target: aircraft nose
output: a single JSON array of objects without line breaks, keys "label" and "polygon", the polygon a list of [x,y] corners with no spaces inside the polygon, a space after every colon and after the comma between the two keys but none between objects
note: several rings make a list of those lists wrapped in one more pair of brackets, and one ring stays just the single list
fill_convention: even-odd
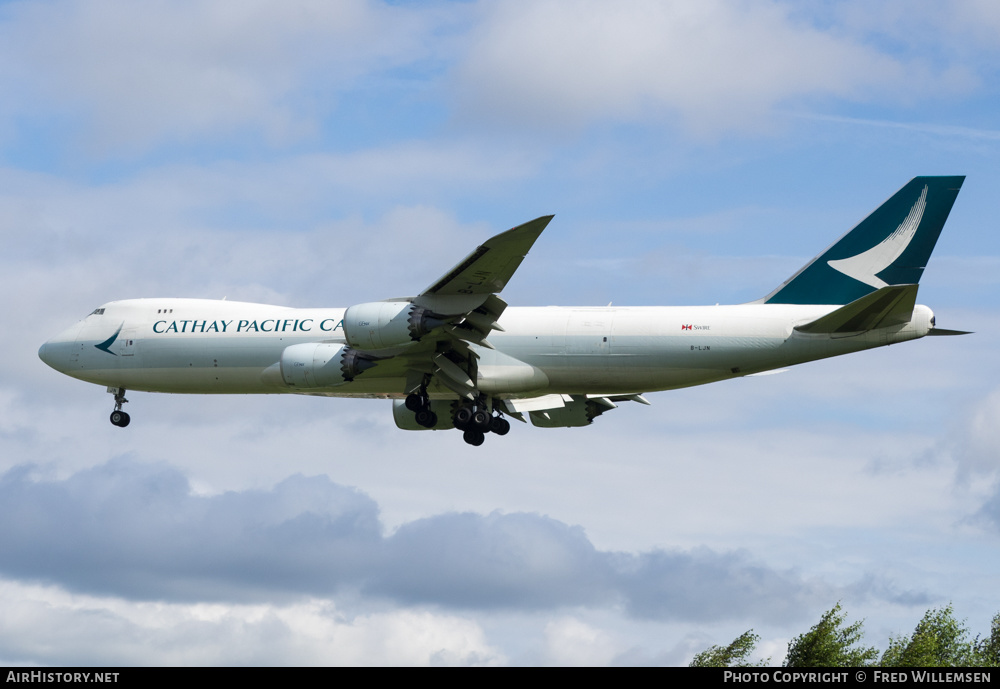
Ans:
[{"label": "aircraft nose", "polygon": [[38,357],[46,364],[57,371],[61,371],[66,367],[60,364],[61,357],[59,356],[61,347],[60,344],[66,344],[57,342],[58,338],[54,338],[41,345],[38,351]]},{"label": "aircraft nose", "polygon": [[39,358],[45,363],[51,367],[52,364],[49,358],[47,358],[51,356],[48,349],[50,343],[46,342],[39,347],[38,354]]},{"label": "aircraft nose", "polygon": [[38,351],[39,358],[46,364],[57,371],[64,372],[70,367],[71,354],[75,351],[77,336],[80,330],[79,325],[70,328],[42,344]]}]

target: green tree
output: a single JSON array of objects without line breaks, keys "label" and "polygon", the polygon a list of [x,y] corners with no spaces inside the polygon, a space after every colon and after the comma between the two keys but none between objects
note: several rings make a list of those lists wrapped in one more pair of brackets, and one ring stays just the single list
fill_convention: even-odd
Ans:
[{"label": "green tree", "polygon": [[697,654],[691,662],[688,667],[760,667],[765,666],[769,663],[770,658],[754,663],[749,662],[748,658],[753,652],[760,638],[752,629],[739,636],[727,648],[714,645],[702,652]]},{"label": "green tree", "polygon": [[978,636],[975,643],[976,651],[979,655],[980,665],[988,667],[1000,667],[1000,612],[992,618],[991,633],[989,637],[981,640]]},{"label": "green tree", "polygon": [[904,636],[891,638],[889,646],[882,656],[880,665],[884,667],[942,667],[973,666],[981,664],[980,654],[976,650],[977,643],[967,640],[968,631],[964,624],[954,618],[952,604],[942,608],[929,610],[917,625],[911,637]]},{"label": "green tree", "polygon": [[862,621],[843,627],[846,616],[838,602],[833,609],[823,614],[819,622],[806,633],[796,637],[788,644],[788,651],[784,665],[788,667],[862,667],[872,665],[878,657],[878,650],[873,647],[856,646],[863,638]]}]

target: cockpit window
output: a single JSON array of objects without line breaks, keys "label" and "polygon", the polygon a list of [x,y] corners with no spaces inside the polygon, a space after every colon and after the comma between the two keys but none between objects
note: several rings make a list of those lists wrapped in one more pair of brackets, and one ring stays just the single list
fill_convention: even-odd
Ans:
[{"label": "cockpit window", "polygon": [[90,315],[103,315],[105,311],[105,308],[101,307],[103,308],[98,308],[93,311]]}]

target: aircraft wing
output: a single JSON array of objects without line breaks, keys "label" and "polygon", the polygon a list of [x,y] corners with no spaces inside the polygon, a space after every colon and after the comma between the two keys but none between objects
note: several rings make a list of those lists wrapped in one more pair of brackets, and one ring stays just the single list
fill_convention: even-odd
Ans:
[{"label": "aircraft wing", "polygon": [[[416,297],[389,300],[383,304],[407,302],[412,306],[402,304],[390,321],[405,320],[413,341],[398,350],[370,350],[353,342],[345,324],[348,344],[374,360],[375,365],[363,373],[364,378],[398,375],[400,366],[406,370],[406,393],[414,392],[427,384],[431,378],[460,395],[472,399],[476,388],[478,355],[471,344],[493,349],[487,338],[493,330],[503,330],[498,321],[507,304],[498,296],[553,216],[548,214],[490,238]],[[374,323],[373,319],[365,319],[366,324]]]},{"label": "aircraft wing", "polygon": [[550,215],[540,217],[497,235],[488,240],[442,277],[423,291],[420,296],[432,296],[486,294],[499,293],[506,285],[535,241],[554,216]]}]

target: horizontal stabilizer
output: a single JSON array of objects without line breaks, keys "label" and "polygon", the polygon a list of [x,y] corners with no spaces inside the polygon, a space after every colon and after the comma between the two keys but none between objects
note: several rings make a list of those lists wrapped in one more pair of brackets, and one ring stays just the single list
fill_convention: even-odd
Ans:
[{"label": "horizontal stabilizer", "polygon": [[963,331],[944,329],[936,328],[932,328],[927,334],[930,336],[955,336],[959,335],[974,334],[970,331]]},{"label": "horizontal stabilizer", "polygon": [[912,317],[918,288],[917,284],[885,286],[813,321],[796,327],[796,331],[811,334],[828,334],[861,332],[908,323]]}]

